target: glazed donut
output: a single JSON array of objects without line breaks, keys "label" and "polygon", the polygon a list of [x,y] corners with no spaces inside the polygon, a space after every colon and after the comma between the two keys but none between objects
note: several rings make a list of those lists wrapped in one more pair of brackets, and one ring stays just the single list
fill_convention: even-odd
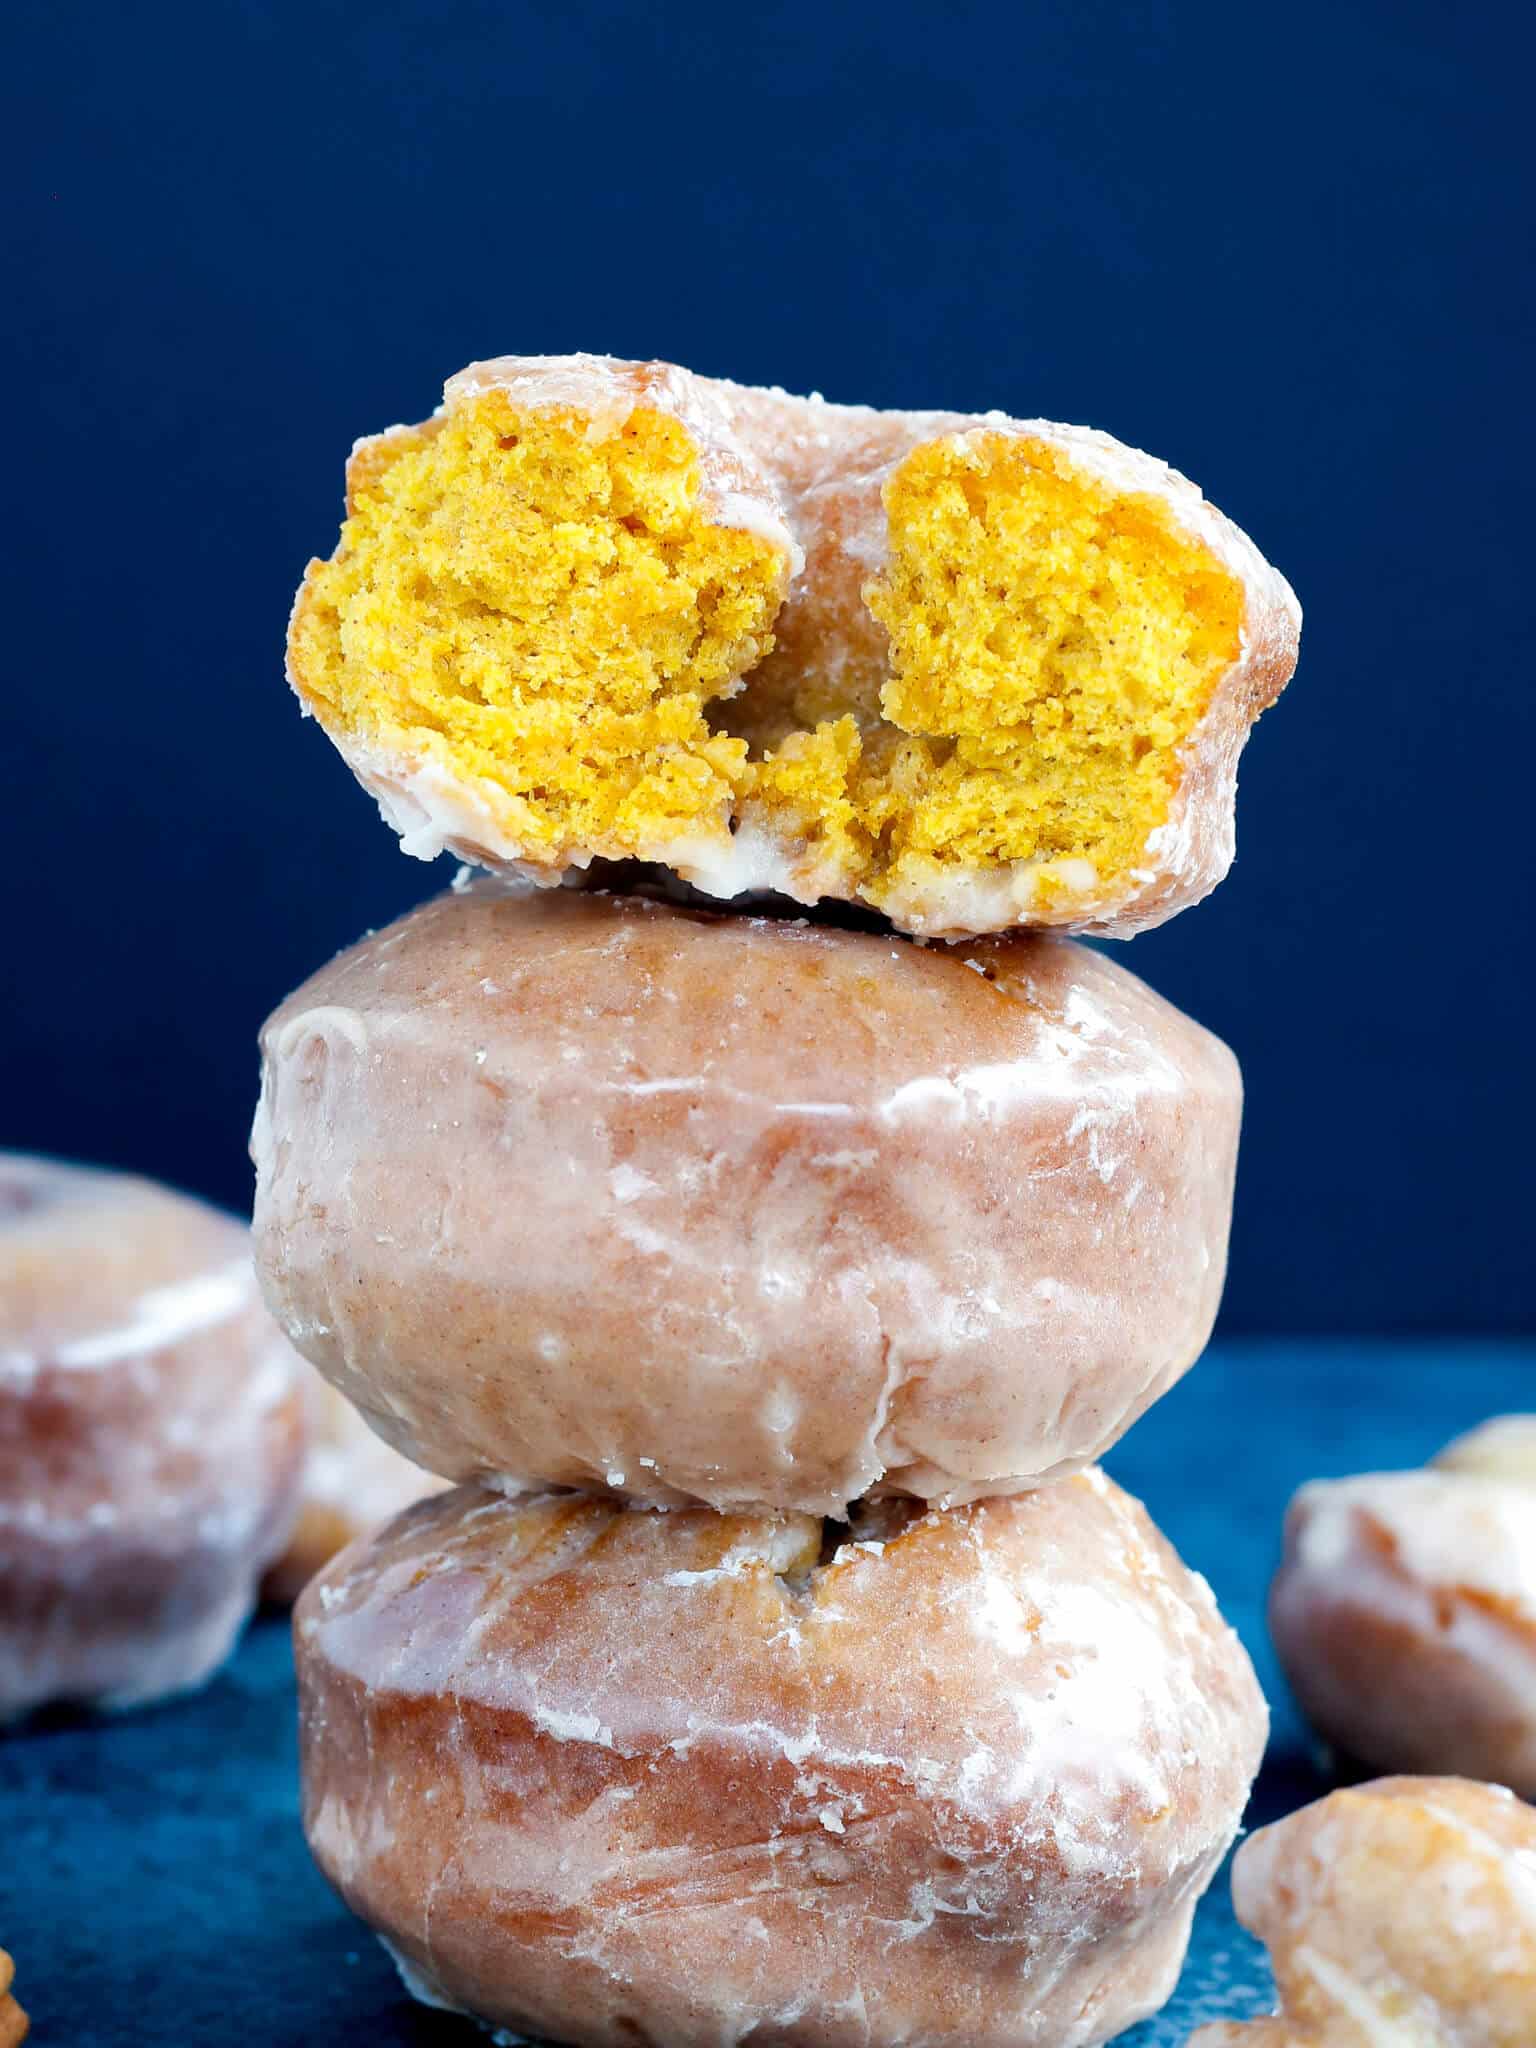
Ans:
[{"label": "glazed donut", "polygon": [[443,1488],[446,1482],[409,1462],[385,1443],[343,1396],[317,1373],[304,1366],[301,1376],[308,1419],[308,1441],[299,1514],[283,1553],[268,1570],[261,1585],[264,1599],[289,1605],[313,1575],[347,1544],[373,1531],[405,1507]]},{"label": "glazed donut", "polygon": [[289,679],[414,855],[442,852],[549,881],[594,859],[657,861],[716,898],[757,891],[868,903],[919,935],[971,934],[1036,924],[1127,936],[1207,895],[1231,865],[1237,758],[1253,723],[1294,669],[1301,615],[1288,585],[1188,481],[1161,463],[1089,430],[990,415],[876,411],[707,380],[671,365],[579,356],[497,358],[456,374],[435,417],[358,443],[348,470],[348,515],[335,555],[310,564],[289,627]]},{"label": "glazed donut", "polygon": [[1226,1048],[1111,962],[1066,941],[1020,936],[949,952],[896,938],[570,891],[515,894],[486,882],[434,901],[322,969],[268,1021],[254,1142],[256,1256],[269,1303],[291,1339],[410,1459],[448,1477],[517,1489],[606,1486],[636,1498],[835,1513],[871,1490],[959,1501],[1031,1486],[1093,1460],[1195,1359],[1209,1335],[1223,1275],[1240,1107],[1240,1075]]},{"label": "glazed donut", "polygon": [[1272,1638],[1293,1691],[1318,1733],[1347,1756],[1377,1769],[1447,1772],[1504,1784],[1536,1797],[1536,1485],[1489,1475],[1490,1445],[1485,1438],[1451,1447],[1451,1455],[1481,1462],[1482,1467],[1375,1474],[1303,1486],[1287,1511],[1284,1557],[1271,1589],[1269,1613]]},{"label": "glazed donut", "polygon": [[1506,1789],[1453,1778],[1399,1777],[1336,1792],[1244,1841],[1233,1864],[1232,1891],[1238,1919],[1268,1946],[1282,2010],[1275,2018],[1203,2028],[1191,2038],[1189,2048],[1418,2048],[1530,2048],[1536,2029],[1536,1816]]},{"label": "glazed donut", "polygon": [[293,1513],[305,1441],[299,1362],[270,1320],[256,1291],[246,1230],[231,1218],[145,1180],[14,1155],[0,1155],[0,1716],[13,1716],[54,1701],[124,1708],[197,1686],[221,1663],[253,1604],[261,1571],[282,1545]]},{"label": "glazed donut", "polygon": [[722,2048],[750,2037],[788,2047],[1087,2048],[1161,2005],[1175,1981],[1195,1903],[1234,1833],[1262,1747],[1266,1713],[1248,1661],[1210,1597],[1130,1499],[1095,1469],[1028,1496],[941,1511],[888,1501],[827,1530],[814,1517],[662,1512],[571,1494],[515,1503],[468,1487],[421,1504],[313,1580],[296,1609],[305,1828],[322,1871],[392,1950],[414,1995],[519,2034],[603,2048]]}]

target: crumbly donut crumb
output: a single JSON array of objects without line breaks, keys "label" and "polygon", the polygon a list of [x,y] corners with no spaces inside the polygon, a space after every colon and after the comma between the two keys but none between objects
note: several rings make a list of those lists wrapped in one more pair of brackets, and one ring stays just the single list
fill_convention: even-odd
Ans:
[{"label": "crumbly donut crumb", "polygon": [[1244,598],[1240,580],[1177,528],[1154,498],[1112,493],[1038,437],[979,431],[920,442],[884,484],[891,558],[864,586],[864,603],[889,636],[888,670],[877,708],[861,703],[856,678],[842,707],[834,680],[811,672],[788,700],[810,729],[784,733],[785,698],[760,711],[752,684],[715,714],[719,726],[759,740],[746,781],[750,817],[851,875],[867,901],[898,911],[905,897],[930,897],[946,871],[1025,868],[1032,907],[1045,912],[1142,861],[1149,839],[1167,821],[1181,771],[1180,751],[1240,649]]},{"label": "crumbly donut crumb", "polygon": [[417,429],[396,435],[353,473],[352,507],[334,558],[313,568],[294,627],[294,657],[310,691],[348,731],[499,786],[513,802],[526,858],[561,865],[588,846],[612,856],[647,855],[689,830],[721,835],[746,750],[741,742],[709,732],[702,707],[766,654],[786,578],[783,550],[759,532],[713,524],[703,512],[700,453],[680,420],[642,406],[604,433],[570,411],[525,409],[494,388]]}]

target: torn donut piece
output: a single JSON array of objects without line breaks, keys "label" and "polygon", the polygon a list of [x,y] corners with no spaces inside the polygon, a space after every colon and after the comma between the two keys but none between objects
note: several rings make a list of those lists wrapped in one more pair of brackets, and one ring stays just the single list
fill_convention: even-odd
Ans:
[{"label": "torn donut piece", "polygon": [[266,1299],[289,1337],[400,1451],[443,1476],[522,1491],[603,1486],[636,1498],[835,1513],[872,1490],[958,1501],[1040,1485],[1100,1456],[1195,1360],[1208,1338],[1223,1283],[1241,1105],[1239,1070],[1227,1047],[1111,960],[1066,940],[1027,934],[956,947],[586,891],[512,892],[483,877],[374,934],[311,977],[267,1022],[252,1151],[257,1170],[254,1241]]},{"label": "torn donut piece", "polygon": [[289,628],[289,678],[415,854],[460,856],[550,882],[597,859],[654,862],[721,899],[756,891],[865,903],[917,935],[970,934],[1034,924],[1128,936],[1207,894],[1231,864],[1236,761],[1249,729],[1294,668],[1300,613],[1286,583],[1184,477],[1099,433],[994,414],[886,413],[704,379],[672,366],[577,356],[502,358],[459,373],[432,421],[359,443],[349,471],[349,514],[336,554],[309,567]]},{"label": "torn donut piece", "polygon": [[917,2042],[967,2048],[1090,2048],[1157,2008],[1173,1989],[1194,1908],[1237,1827],[1267,1721],[1253,1671],[1202,1580],[1188,1572],[1139,1507],[1095,1469],[1028,1497],[936,1512],[898,1503],[829,1537],[815,1517],[648,1510],[575,1495],[510,1503],[466,1487],[420,1505],[329,1567],[302,1595],[295,1618],[306,1836],[324,1874],[392,1952],[413,1995],[518,2035],[603,2048],[772,2041],[786,2048],[890,2048]]},{"label": "torn donut piece", "polygon": [[290,625],[290,673],[297,688],[401,833],[407,851],[433,855],[448,844],[470,858],[522,863],[551,877],[598,856],[658,859],[695,837],[725,841],[746,747],[710,729],[704,710],[762,658],[799,559],[768,479],[740,444],[720,395],[682,370],[571,358],[456,379],[434,420],[359,444],[348,470],[348,518],[334,558],[311,564]]}]

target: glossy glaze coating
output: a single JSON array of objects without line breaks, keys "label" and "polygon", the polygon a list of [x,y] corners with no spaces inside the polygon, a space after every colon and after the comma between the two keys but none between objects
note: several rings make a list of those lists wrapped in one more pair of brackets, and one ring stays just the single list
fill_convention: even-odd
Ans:
[{"label": "glossy glaze coating", "polygon": [[1066,941],[1023,938],[927,950],[900,939],[567,891],[520,897],[483,883],[437,900],[323,968],[268,1021],[255,1133],[257,1255],[269,1303],[296,1345],[408,1456],[446,1476],[522,1488],[605,1485],[636,1497],[833,1512],[874,1489],[961,1500],[1030,1486],[1097,1457],[1200,1353],[1222,1285],[1240,1107],[1240,1076],[1226,1048],[1114,964]]},{"label": "glossy glaze coating", "polygon": [[304,1437],[299,1361],[268,1318],[255,1286],[246,1231],[236,1220],[147,1181],[14,1155],[0,1155],[0,1715],[14,1715],[56,1700],[125,1707],[198,1685],[220,1664],[252,1605],[262,1570],[283,1543],[295,1508]]},{"label": "glossy glaze coating", "polygon": [[464,1489],[420,1505],[312,1581],[296,1611],[306,1831],[322,1870],[395,1952],[411,1990],[499,2027],[594,2048],[738,2043],[1074,2048],[1103,2041],[1164,2001],[1176,1977],[1194,1904],[1234,1832],[1263,1741],[1265,1711],[1250,1666],[1202,1582],[1183,1567],[1138,1507],[1095,1470],[1029,1496],[934,1512],[890,1501],[827,1539],[815,1518],[648,1510],[567,1495],[517,1504]]}]

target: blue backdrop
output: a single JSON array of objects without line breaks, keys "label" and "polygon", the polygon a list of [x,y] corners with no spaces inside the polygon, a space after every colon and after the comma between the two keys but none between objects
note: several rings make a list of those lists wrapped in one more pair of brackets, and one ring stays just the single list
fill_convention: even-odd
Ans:
[{"label": "blue backdrop", "polygon": [[1227,1327],[1493,1330],[1536,1326],[1530,1223],[1529,973],[1520,934],[1531,882],[1530,136],[1528,11],[1382,1],[914,6],[353,4],[55,5],[16,7],[3,83],[8,206],[6,696],[0,748],[7,913],[0,1056],[6,1141],[134,1165],[243,1204],[256,1027],[270,1005],[333,950],[448,879],[408,862],[281,682],[283,618],[305,558],[333,543],[345,449],[356,434],[431,410],[442,375],[478,354],[594,348],[877,403],[993,407],[1098,424],[1186,468],[1292,577],[1308,610],[1301,673],[1245,757],[1238,868],[1214,900],[1121,956],[1238,1047],[1251,1089]]}]

